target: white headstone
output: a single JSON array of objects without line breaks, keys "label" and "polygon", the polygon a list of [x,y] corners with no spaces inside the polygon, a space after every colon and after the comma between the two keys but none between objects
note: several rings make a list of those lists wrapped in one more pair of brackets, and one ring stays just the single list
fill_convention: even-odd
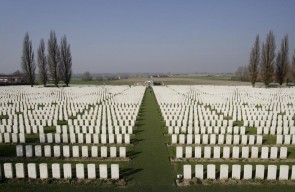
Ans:
[{"label": "white headstone", "polygon": [[78,133],[78,143],[83,144],[84,142],[84,135],[82,133]]},{"label": "white headstone", "polygon": [[118,134],[117,137],[117,144],[122,144],[122,134]]},{"label": "white headstone", "polygon": [[36,165],[35,163],[29,163],[27,164],[28,174],[28,178],[35,179],[37,178]]},{"label": "white headstone", "polygon": [[70,147],[68,145],[64,145],[63,148],[63,156],[66,157],[70,157]]},{"label": "white headstone", "polygon": [[270,158],[273,159],[277,159],[278,157],[278,148],[276,147],[271,147]]},{"label": "white headstone", "polygon": [[98,157],[98,147],[96,146],[91,146],[91,157]]},{"label": "white headstone", "polygon": [[208,164],[207,167],[207,179],[216,179],[216,165],[214,164]]},{"label": "white headstone", "polygon": [[32,145],[27,145],[25,146],[26,152],[26,157],[32,157],[33,155]]},{"label": "white headstone", "polygon": [[185,146],[185,157],[188,158],[192,158],[192,147],[191,146],[187,146],[186,148]]},{"label": "white headstone", "polygon": [[183,168],[183,178],[186,179],[191,179],[192,178],[191,169],[191,165],[184,165]]},{"label": "white headstone", "polygon": [[55,133],[55,143],[61,143],[61,137],[60,133]]},{"label": "white headstone", "polygon": [[88,146],[82,146],[82,157],[88,157],[89,156],[88,153]]},{"label": "white headstone", "polygon": [[39,169],[40,179],[47,179],[48,177],[48,170],[47,163],[40,163],[39,165]]},{"label": "white headstone", "polygon": [[234,135],[234,139],[233,144],[238,145],[240,141],[240,135]]},{"label": "white headstone", "polygon": [[187,144],[192,144],[193,139],[193,135],[192,134],[188,134],[187,137]]},{"label": "white headstone", "polygon": [[247,159],[249,158],[249,147],[248,146],[246,147],[242,147],[242,158]]},{"label": "white headstone", "polygon": [[106,134],[101,134],[101,142],[102,144],[106,144],[107,142],[107,138]]},{"label": "white headstone", "polygon": [[223,158],[227,159],[230,158],[230,147],[226,146],[224,147],[223,148]]},{"label": "white headstone", "polygon": [[280,165],[279,170],[279,180],[288,180],[289,174],[289,166],[287,165]]},{"label": "white headstone", "polygon": [[211,147],[207,146],[205,146],[204,149],[204,158],[211,158]]},{"label": "white headstone", "polygon": [[89,144],[91,143],[91,134],[87,134],[85,135],[86,139],[86,143]]},{"label": "white headstone", "polygon": [[226,143],[227,145],[231,145],[232,143],[232,135],[227,134],[226,137]]},{"label": "white headstone", "polygon": [[209,142],[208,143],[209,138],[208,140],[208,135],[207,134],[203,134],[202,137],[202,144],[208,144]]},{"label": "white headstone", "polygon": [[107,165],[105,164],[100,164],[99,167],[100,179],[107,179],[108,178]]},{"label": "white headstone", "polygon": [[251,158],[258,158],[258,153],[259,155],[258,151],[258,147],[251,147]]},{"label": "white headstone", "polygon": [[228,179],[229,166],[226,164],[221,164],[220,167],[220,179]]},{"label": "white headstone", "polygon": [[117,148],[115,147],[110,147],[110,157],[113,158],[117,157]]},{"label": "white headstone", "polygon": [[124,137],[125,144],[130,144],[130,135],[129,134],[125,134]]},{"label": "white headstone", "polygon": [[202,164],[199,164],[195,165],[195,177],[198,179],[203,179],[204,177],[204,166]]},{"label": "white headstone", "polygon": [[255,143],[255,135],[249,135],[249,145],[254,145]]},{"label": "white headstone", "polygon": [[88,179],[96,179],[96,171],[95,164],[87,164],[87,171]]},{"label": "white headstone", "polygon": [[71,179],[72,177],[72,171],[71,164],[69,163],[65,163],[67,164],[63,164],[63,168],[64,176],[65,179]]},{"label": "white headstone", "polygon": [[195,135],[195,144],[201,144],[201,136],[198,134],[199,135]]},{"label": "white headstone", "polygon": [[295,165],[292,165],[292,168],[291,173],[292,171],[291,176],[291,180],[295,180]]},{"label": "white headstone", "polygon": [[23,163],[17,163],[15,164],[16,174],[16,178],[25,178],[24,165]]},{"label": "white headstone", "polygon": [[5,178],[13,178],[13,172],[12,163],[4,163],[4,174]]},{"label": "white headstone", "polygon": [[44,147],[44,151],[45,157],[51,157],[51,146],[49,145],[45,145]]},{"label": "white headstone", "polygon": [[213,158],[217,159],[215,158],[219,159],[220,157],[220,147],[219,146],[215,146],[214,149],[214,151]]},{"label": "white headstone", "polygon": [[232,178],[235,179],[240,180],[241,174],[241,165],[234,164],[233,166],[232,164]]},{"label": "white headstone", "polygon": [[200,146],[196,146],[195,149],[195,158],[202,158],[202,151]]},{"label": "white headstone", "polygon": [[23,157],[24,153],[23,152],[23,146],[21,145],[17,145],[16,148],[16,153],[17,157]]},{"label": "white headstone", "polygon": [[70,141],[72,144],[76,143],[76,135],[72,133],[70,135]]},{"label": "white headstone", "polygon": [[84,179],[85,178],[84,169],[84,164],[78,163],[80,164],[76,164],[76,175],[77,179]]},{"label": "white headstone", "polygon": [[277,135],[277,139],[276,144],[280,144],[278,145],[283,144],[283,135]]},{"label": "white headstone", "polygon": [[45,134],[44,133],[40,133],[39,136],[40,143],[45,143]]},{"label": "white headstone", "polygon": [[244,165],[244,174],[243,179],[249,180],[247,179],[252,179],[252,165]]},{"label": "white headstone", "polygon": [[72,146],[72,156],[75,157],[79,157],[79,146]]},{"label": "white headstone", "polygon": [[247,135],[242,135],[242,139],[241,144],[243,145],[247,145],[248,137]]},{"label": "white headstone", "polygon": [[232,158],[234,159],[238,159],[239,157],[239,150],[240,148],[236,146],[233,147],[233,151]]},{"label": "white headstone", "polygon": [[264,165],[256,165],[255,175],[255,179],[259,179],[263,180],[264,179],[265,167]]},{"label": "white headstone", "polygon": [[288,152],[287,147],[280,147],[280,159],[287,159],[287,156]]},{"label": "white headstone", "polygon": [[183,148],[179,146],[177,147],[176,148],[176,158],[183,158]]},{"label": "white headstone", "polygon": [[42,146],[40,145],[35,145],[34,149],[35,147],[35,156],[38,157],[42,157]]},{"label": "white headstone", "polygon": [[261,150],[261,159],[268,159],[269,157],[269,148],[267,147],[262,147]]},{"label": "white headstone", "polygon": [[120,146],[119,151],[120,158],[126,158],[126,147],[121,147]]},{"label": "white headstone", "polygon": [[173,134],[171,138],[172,138],[171,143],[172,144],[177,144],[177,135],[175,134]]},{"label": "white headstone", "polygon": [[277,166],[275,165],[268,165],[267,180],[276,180],[277,174]]},{"label": "white headstone", "polygon": [[68,139],[68,134],[62,134],[62,142],[64,143],[68,143],[69,142]]},{"label": "white headstone", "polygon": [[60,179],[61,178],[60,169],[60,164],[56,163],[53,163],[52,166],[52,178],[56,179]]},{"label": "white headstone", "polygon": [[60,157],[61,155],[60,145],[55,145],[53,148],[54,153],[54,157]]},{"label": "white headstone", "polygon": [[101,157],[103,158],[107,157],[107,147],[106,146],[102,146],[101,149],[100,153],[101,151]]},{"label": "white headstone", "polygon": [[222,134],[221,133],[218,137],[218,144],[223,145],[224,143],[224,135]]},{"label": "white headstone", "polygon": [[214,134],[210,134],[210,144],[216,144],[216,135]]},{"label": "white headstone", "polygon": [[119,179],[119,164],[111,164],[111,179]]},{"label": "white headstone", "polygon": [[48,133],[47,136],[47,143],[53,143],[53,137],[52,133]]},{"label": "white headstone", "polygon": [[261,135],[257,135],[257,139],[256,144],[258,145],[262,145],[263,140],[263,136]]}]

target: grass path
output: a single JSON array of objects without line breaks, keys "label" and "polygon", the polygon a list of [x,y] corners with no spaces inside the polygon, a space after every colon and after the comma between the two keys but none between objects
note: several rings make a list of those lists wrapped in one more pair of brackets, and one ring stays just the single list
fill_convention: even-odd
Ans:
[{"label": "grass path", "polygon": [[139,142],[135,146],[135,150],[138,155],[132,160],[134,168],[139,171],[134,174],[134,179],[130,182],[130,186],[136,185],[147,189],[151,189],[154,187],[160,188],[175,187],[173,178],[172,169],[169,159],[168,152],[164,140],[162,129],[162,124],[161,117],[157,102],[155,97],[153,93],[150,93],[150,89],[147,89],[144,96],[142,105],[140,111],[140,115],[138,123],[138,127],[136,137]]}]

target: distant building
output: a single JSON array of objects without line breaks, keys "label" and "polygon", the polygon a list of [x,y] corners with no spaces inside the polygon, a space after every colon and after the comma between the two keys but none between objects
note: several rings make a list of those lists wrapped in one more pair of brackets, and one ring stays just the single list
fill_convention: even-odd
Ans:
[{"label": "distant building", "polygon": [[24,84],[25,82],[24,78],[22,76],[14,75],[0,75],[0,85],[4,85],[19,84]]}]

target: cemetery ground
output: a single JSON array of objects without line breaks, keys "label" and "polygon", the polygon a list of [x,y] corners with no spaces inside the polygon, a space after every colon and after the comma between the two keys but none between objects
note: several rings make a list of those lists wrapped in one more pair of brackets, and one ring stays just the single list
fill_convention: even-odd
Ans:
[{"label": "cemetery ground", "polygon": [[[205,160],[186,159],[174,161],[176,152],[175,144],[171,144],[171,135],[168,134],[168,127],[166,126],[154,93],[147,89],[145,92],[134,129],[134,133],[131,137],[131,145],[126,145],[127,149],[127,157],[129,154],[130,160],[124,161],[118,161],[98,159],[60,158],[55,159],[49,158],[23,158],[21,162],[36,162],[38,163],[45,162],[49,164],[53,163],[93,163],[97,165],[104,163],[108,165],[115,162],[119,164],[120,168],[120,177],[126,180],[127,185],[119,186],[115,183],[98,180],[85,182],[74,179],[64,180],[59,183],[52,179],[48,179],[42,182],[39,180],[29,180],[25,179],[5,180],[0,184],[0,191],[30,191],[295,191],[295,185],[282,181],[274,181],[252,180],[243,183],[233,179],[226,183],[215,182],[211,180],[206,180],[200,185],[200,180],[194,179],[190,182],[192,186],[181,187],[177,187],[175,182],[177,174],[183,174],[183,164],[190,164],[193,168],[196,163],[206,166],[208,164],[215,164],[218,169],[223,162],[229,165],[236,164],[257,164],[257,161],[245,160],[238,159],[234,160],[215,159]],[[16,144],[0,144],[0,163],[15,162],[20,162],[19,158],[15,157],[16,151]],[[293,165],[295,161],[295,147],[289,145],[288,150],[288,156],[287,160],[283,161],[284,165]],[[263,135],[263,145],[276,145],[276,137],[272,135]],[[37,134],[31,134],[26,136],[26,142],[34,144],[39,142],[39,138]],[[266,161],[260,160],[259,164],[270,165],[268,164],[277,165],[282,164],[280,160]],[[257,133],[257,127],[246,128],[246,136]],[[45,133],[50,133],[55,131],[55,127],[45,127]],[[241,126],[243,122],[236,121]],[[7,118],[4,116],[0,116],[0,118]],[[66,122],[58,122],[62,124]],[[192,144],[191,146],[198,146]]]}]

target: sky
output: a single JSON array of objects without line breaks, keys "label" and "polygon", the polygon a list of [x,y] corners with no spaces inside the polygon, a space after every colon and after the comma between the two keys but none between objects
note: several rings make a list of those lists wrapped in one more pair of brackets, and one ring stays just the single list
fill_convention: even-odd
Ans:
[{"label": "sky", "polygon": [[271,30],[275,33],[277,51],[280,47],[281,40],[286,33],[289,37],[289,57],[293,56],[295,45],[295,0],[172,0],[41,0],[0,0],[0,73],[11,73],[17,70],[21,70],[21,62],[22,44],[25,33],[28,32],[35,51],[35,58],[40,39],[44,38],[47,47],[50,30],[54,30],[59,41],[62,36],[66,35],[71,47],[73,66],[73,73],[82,73],[88,71],[92,73],[191,73],[199,72],[204,73],[208,72],[213,73],[235,72],[237,68],[248,64],[250,51],[254,43],[256,35],[259,34],[261,41],[265,40],[267,33]]}]

